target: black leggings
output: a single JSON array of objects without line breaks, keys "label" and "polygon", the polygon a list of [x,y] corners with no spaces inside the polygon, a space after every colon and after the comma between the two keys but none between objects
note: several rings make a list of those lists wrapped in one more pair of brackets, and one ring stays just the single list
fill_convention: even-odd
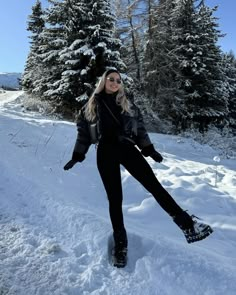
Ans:
[{"label": "black leggings", "polygon": [[166,190],[162,186],[157,179],[152,169],[141,153],[136,147],[129,143],[117,143],[115,144],[99,143],[97,151],[97,166],[105,188],[109,202],[109,208],[110,216],[114,232],[124,229],[124,225],[122,209],[122,202],[123,198],[122,193],[122,188],[120,168],[120,164],[122,164],[132,176],[138,180],[154,197],[161,207],[171,216],[175,216],[179,214],[183,211],[177,204]]}]

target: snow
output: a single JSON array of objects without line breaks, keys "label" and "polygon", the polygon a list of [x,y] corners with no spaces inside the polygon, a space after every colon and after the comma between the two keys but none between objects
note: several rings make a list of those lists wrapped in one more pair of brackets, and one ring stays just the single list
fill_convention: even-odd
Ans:
[{"label": "snow", "polygon": [[97,48],[98,47],[104,48],[102,47],[106,48],[107,46],[105,42],[100,42],[97,44]]},{"label": "snow", "polygon": [[22,107],[23,92],[7,92],[0,95],[0,167],[1,171],[0,190],[0,294],[34,295],[91,295],[103,294],[108,295],[170,295],[174,294],[213,295],[234,295],[236,288],[236,201],[236,182],[236,159],[221,159],[217,151],[206,145],[201,145],[190,139],[170,135],[150,134],[154,144],[164,157],[163,163],[159,164],[147,158],[159,180],[183,208],[202,218],[214,228],[214,232],[209,238],[194,244],[187,244],[182,233],[155,201],[153,197],[122,168],[122,178],[124,193],[124,215],[129,241],[129,258],[127,268],[117,269],[109,264],[107,254],[108,241],[111,235],[111,227],[109,219],[107,199],[96,166],[95,147],[91,147],[84,162],[65,172],[62,167],[70,158],[76,136],[76,127],[71,123],[48,118],[36,113],[25,111]]}]

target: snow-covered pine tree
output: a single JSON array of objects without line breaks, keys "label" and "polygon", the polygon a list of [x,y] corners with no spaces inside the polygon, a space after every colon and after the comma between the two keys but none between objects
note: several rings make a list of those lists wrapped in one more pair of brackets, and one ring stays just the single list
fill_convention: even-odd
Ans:
[{"label": "snow-covered pine tree", "polygon": [[102,0],[98,1],[92,0],[88,1],[82,0],[48,0],[50,5],[45,14],[46,25],[41,34],[42,41],[40,56],[43,71],[39,79],[34,80],[34,93],[47,98],[57,106],[72,104],[71,106],[87,99],[94,87],[98,77],[109,67],[114,67],[122,72],[126,68],[120,57],[120,51],[121,41],[115,37],[115,17],[111,2],[107,0]]},{"label": "snow-covered pine tree", "polygon": [[86,32],[88,36],[88,44],[91,51],[91,54],[87,64],[87,66],[84,70],[84,79],[89,82],[94,86],[97,78],[103,73],[105,69],[109,67],[113,67],[117,69],[122,72],[126,69],[126,67],[120,56],[120,51],[121,43],[120,39],[115,38],[115,26],[116,18],[113,12],[114,8],[111,1],[107,0],[92,0],[90,6],[91,4],[91,21],[90,25],[86,28]]},{"label": "snow-covered pine tree", "polygon": [[148,43],[146,74],[146,87],[155,102],[154,107],[159,111],[162,118],[169,118],[177,129],[181,129],[193,127],[198,128],[201,132],[205,130],[209,124],[221,124],[226,118],[228,113],[227,104],[227,97],[228,93],[225,89],[224,84],[224,77],[221,65],[221,52],[217,43],[220,34],[216,20],[212,15],[215,10],[205,6],[204,1],[188,0],[161,0],[158,7],[155,20],[152,40]]},{"label": "snow-covered pine tree", "polygon": [[173,23],[174,13],[174,9],[176,6],[176,0],[160,0],[158,6],[153,8],[153,12],[152,25],[149,29],[150,33],[146,36],[148,37],[143,68],[144,68],[144,87],[146,90],[147,95],[151,103],[153,111],[156,111],[162,120],[171,121],[174,126],[178,127],[180,121],[180,117],[186,112],[182,98],[183,94],[179,87],[179,79],[180,72],[178,67],[174,66],[175,62],[178,58],[175,53],[174,49],[176,48],[176,40],[172,37],[177,33],[174,33],[175,27]]},{"label": "snow-covered pine tree", "polygon": [[181,74],[178,79],[180,83],[180,89],[184,91],[184,99],[187,110],[187,114],[181,122],[184,127],[188,127],[192,126],[199,129],[202,132],[207,129],[208,125],[212,124],[219,125],[226,121],[228,114],[228,109],[227,105],[228,97],[228,92],[225,88],[225,79],[222,71],[221,56],[221,51],[217,43],[220,36],[217,20],[213,15],[216,8],[211,9],[205,5],[204,1],[201,1],[201,5],[195,8],[196,0],[180,0],[178,3],[174,20],[177,30],[174,31],[178,33],[175,36],[177,46],[174,53],[179,57],[176,61],[175,66],[180,68]]},{"label": "snow-covered pine tree", "polygon": [[41,52],[40,57],[43,68],[43,72],[40,78],[34,82],[34,93],[44,97],[56,104],[60,99],[54,92],[61,78],[61,74],[63,70],[63,65],[60,61],[59,56],[60,51],[64,48],[66,44],[64,31],[64,27],[65,21],[67,17],[67,12],[64,5],[63,1],[53,0],[48,0],[50,6],[46,9],[45,16],[46,24],[45,28],[41,34],[41,37],[43,41],[43,45],[41,47]]},{"label": "snow-covered pine tree", "polygon": [[227,83],[229,94],[228,102],[229,108],[229,125],[232,129],[232,130],[235,136],[236,134],[236,59],[234,54],[232,51],[223,55],[223,64],[225,76],[227,79]]},{"label": "snow-covered pine tree", "polygon": [[33,88],[34,88],[33,83],[40,75],[42,69],[40,57],[42,41],[41,34],[45,27],[45,22],[43,16],[43,12],[41,2],[37,0],[35,4],[32,8],[32,14],[28,18],[28,25],[27,30],[31,32],[31,36],[29,38],[31,39],[30,44],[31,44],[30,49],[25,66],[23,76],[21,82],[23,89],[28,92],[32,92]]},{"label": "snow-covered pine tree", "polygon": [[115,16],[112,12],[112,9],[110,1],[99,0],[101,1],[64,0],[64,6],[66,7],[67,15],[66,21],[64,27],[66,45],[59,53],[59,60],[64,65],[60,80],[57,84],[53,92],[60,96],[64,102],[71,103],[75,102],[84,103],[92,91],[99,76],[109,67],[114,67],[121,71],[125,70],[125,65],[121,60],[119,51],[121,44],[120,40],[114,37],[115,33]]},{"label": "snow-covered pine tree", "polygon": [[65,44],[58,53],[58,60],[61,66],[60,78],[56,84],[54,84],[54,88],[51,93],[58,96],[63,103],[64,104],[76,104],[76,100],[87,89],[83,82],[84,82],[81,78],[83,69],[87,64],[83,58],[83,54],[86,48],[88,48],[87,41],[88,43],[88,37],[85,31],[91,21],[90,7],[87,5],[87,1],[79,0],[64,0],[63,3],[64,16],[63,25],[63,32]]}]

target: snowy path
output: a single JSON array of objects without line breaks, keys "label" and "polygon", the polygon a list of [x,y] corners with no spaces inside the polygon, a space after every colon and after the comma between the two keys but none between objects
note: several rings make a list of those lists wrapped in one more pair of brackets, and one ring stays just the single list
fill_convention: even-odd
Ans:
[{"label": "snowy path", "polygon": [[1,172],[0,185],[0,295],[19,295],[139,295],[172,295],[176,294],[211,295],[234,295],[236,290],[236,189],[236,160],[221,160],[217,168],[217,186],[215,186],[216,164],[213,159],[218,153],[207,146],[202,146],[188,139],[158,134],[151,134],[152,139],[166,159],[160,165],[148,159],[158,178],[179,203],[190,212],[200,216],[214,227],[214,234],[204,241],[191,245],[186,243],[182,234],[149,194],[122,168],[122,176],[124,195],[124,211],[129,240],[129,260],[126,269],[117,269],[111,266],[107,259],[107,245],[111,230],[108,214],[108,205],[102,184],[95,166],[95,150],[92,146],[85,161],[66,173],[62,170],[63,165],[70,157],[76,134],[75,126],[71,123],[45,118],[38,114],[24,112],[19,101],[14,99],[23,93],[8,93],[0,105],[0,168]]},{"label": "snowy path", "polygon": [[8,102],[15,101],[19,96],[23,94],[23,91],[5,91],[5,93],[0,93],[0,106],[1,106]]}]

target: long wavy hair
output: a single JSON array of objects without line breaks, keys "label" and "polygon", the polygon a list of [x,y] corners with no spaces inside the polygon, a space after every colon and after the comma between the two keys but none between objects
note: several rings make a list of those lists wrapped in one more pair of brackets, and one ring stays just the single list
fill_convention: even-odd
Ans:
[{"label": "long wavy hair", "polygon": [[[85,108],[85,118],[89,121],[91,122],[95,120],[97,116],[96,111],[96,102],[95,95],[101,93],[105,88],[106,78],[109,74],[114,72],[120,75],[120,79],[121,77],[120,73],[116,70],[108,69],[110,70],[105,71],[99,81],[93,93],[89,99],[87,104]],[[124,91],[124,86],[122,81],[116,96],[116,101],[117,105],[120,105],[122,109],[122,113],[125,112],[129,112],[130,106],[129,100],[127,98]]]}]

